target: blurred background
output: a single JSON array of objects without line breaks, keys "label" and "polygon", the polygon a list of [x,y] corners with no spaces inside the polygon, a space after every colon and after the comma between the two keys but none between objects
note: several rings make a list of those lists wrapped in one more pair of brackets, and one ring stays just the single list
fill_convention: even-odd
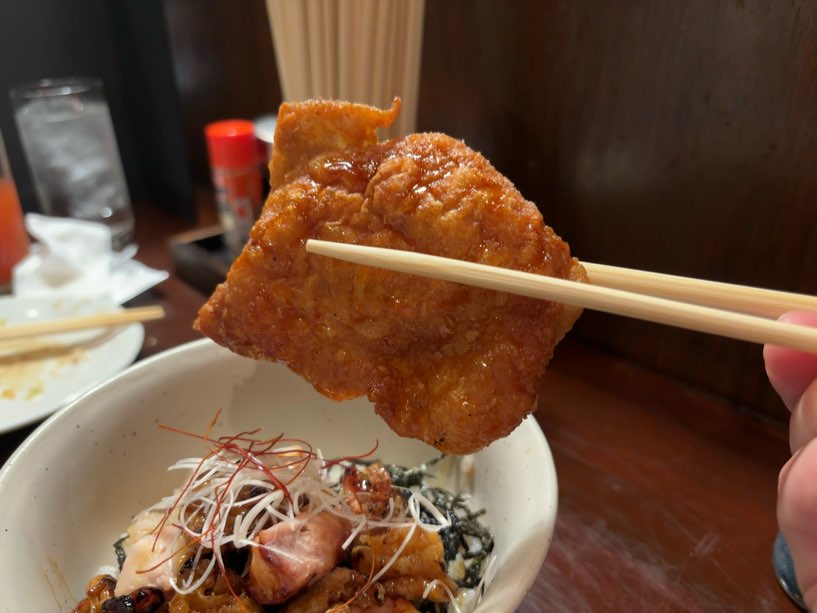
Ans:
[{"label": "blurred background", "polygon": [[[814,294],[817,283],[817,3],[804,1],[733,0],[567,1],[426,0],[417,119],[418,130],[448,132],[482,153],[542,210],[546,222],[565,238],[578,258],[589,261]],[[29,0],[0,6],[0,122],[25,210],[37,208],[6,92],[14,84],[50,76],[86,75],[103,77],[137,217],[141,201],[157,205],[192,223],[211,182],[202,127],[224,117],[252,118],[275,112],[282,97],[265,0],[141,0],[137,3],[100,0]],[[788,416],[764,378],[759,346],[588,312],[573,333],[587,342],[726,398],[777,421]]]}]

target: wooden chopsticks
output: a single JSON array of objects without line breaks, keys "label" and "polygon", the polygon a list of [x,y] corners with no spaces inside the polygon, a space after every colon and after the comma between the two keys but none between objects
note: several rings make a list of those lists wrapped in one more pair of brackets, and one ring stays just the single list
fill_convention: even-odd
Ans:
[{"label": "wooden chopsticks", "polygon": [[582,264],[586,270],[593,284],[618,289],[646,294],[726,310],[755,315],[775,319],[789,310],[808,310],[817,311],[817,297],[808,295],[691,278],[584,262]]},{"label": "wooden chopsticks", "polygon": [[[676,296],[678,300],[598,285],[582,283],[425,254],[311,239],[305,244],[308,252],[365,265],[569,304],[619,315],[752,342],[776,344],[817,354],[817,329],[778,321],[745,313],[758,311],[742,306],[744,312],[686,302],[672,286],[678,282],[678,277],[668,276],[670,283],[657,289],[661,276],[648,273],[639,281],[642,291],[651,284],[653,292]],[[699,288],[695,300],[717,305],[744,305],[751,302],[751,296],[764,290],[746,287],[747,293],[735,292],[738,296],[713,298],[717,288],[708,282],[684,279],[688,286]],[[773,316],[791,308],[817,308],[808,298],[795,294],[799,299],[792,303],[780,302],[781,296],[777,295],[774,310],[767,311]],[[597,282],[596,275],[600,265],[592,265],[587,269],[592,282]],[[717,284],[725,291],[734,291],[730,284]],[[619,282],[628,275],[618,272]]]},{"label": "wooden chopsticks", "polygon": [[157,306],[148,306],[61,319],[48,320],[26,324],[13,325],[0,328],[0,341],[70,332],[95,328],[103,328],[163,318],[165,314],[163,307]]}]

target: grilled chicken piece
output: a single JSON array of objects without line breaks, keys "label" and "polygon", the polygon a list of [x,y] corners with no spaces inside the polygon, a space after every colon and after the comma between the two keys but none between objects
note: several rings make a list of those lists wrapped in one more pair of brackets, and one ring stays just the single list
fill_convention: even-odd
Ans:
[{"label": "grilled chicken piece", "polygon": [[85,597],[77,604],[71,613],[95,613],[100,610],[103,603],[115,597],[114,589],[115,591],[116,580],[110,575],[106,574],[102,574],[94,577],[87,583]]},{"label": "grilled chicken piece", "polygon": [[165,603],[163,591],[154,587],[139,588],[128,594],[117,597],[114,592],[116,581],[110,574],[98,575],[90,580],[87,586],[85,597],[77,605],[71,613],[103,613],[125,611],[132,613],[153,613],[160,610]]},{"label": "grilled chicken piece", "polygon": [[124,596],[140,588],[154,587],[166,592],[172,589],[171,579],[180,569],[189,555],[185,546],[188,542],[181,529],[173,525],[174,515],[162,528],[158,536],[155,531],[164,516],[162,512],[147,510],[136,516],[127,531],[127,537],[122,544],[126,556],[116,584],[116,596]]},{"label": "grilled chicken piece", "polygon": [[[415,613],[417,610],[409,600],[398,595],[391,594],[380,584],[371,585],[365,592],[361,592],[366,586],[366,576],[351,569],[342,567],[337,568],[285,604],[282,613],[324,613],[334,607],[345,605],[344,612],[349,613]],[[422,594],[410,600],[419,600]]]},{"label": "grilled chicken piece", "polygon": [[[419,600],[429,583],[436,582],[426,597],[430,600],[440,602],[449,601],[446,587],[454,594],[457,589],[456,583],[446,574],[444,548],[439,533],[416,529],[400,555],[381,577],[380,581],[386,588],[386,594]],[[352,548],[352,567],[359,572],[369,575],[377,572],[385,566],[407,537],[408,529],[396,528],[377,534],[362,534],[358,536]]]},{"label": "grilled chicken piece", "polygon": [[345,567],[336,567],[329,573],[287,602],[283,608],[282,613],[324,613],[333,606],[351,601],[358,595],[366,583],[367,579],[365,575]]},{"label": "grilled chicken piece", "polygon": [[246,587],[250,595],[260,604],[277,604],[283,602],[300,590],[324,576],[336,566],[342,557],[343,552],[341,547],[352,531],[348,521],[326,511],[314,515],[301,516],[292,522],[281,522],[259,533],[257,539],[260,546],[252,548]]}]

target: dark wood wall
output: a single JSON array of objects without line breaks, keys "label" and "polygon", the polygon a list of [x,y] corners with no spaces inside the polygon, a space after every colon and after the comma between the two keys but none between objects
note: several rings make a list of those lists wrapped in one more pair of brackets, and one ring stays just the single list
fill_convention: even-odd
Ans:
[{"label": "dark wood wall", "polygon": [[184,133],[188,148],[192,175],[197,182],[209,185],[210,177],[203,131],[206,124],[213,121],[231,118],[252,119],[262,115],[276,112],[281,96],[265,2],[261,0],[164,0],[174,65],[184,117]]},{"label": "dark wood wall", "polygon": [[[449,132],[481,151],[533,201],[580,259],[678,274],[817,294],[817,2],[801,0],[628,0],[614,3],[606,0],[427,0],[418,128]],[[189,144],[197,179],[207,178],[200,133],[204,122],[230,115],[251,116],[274,109],[281,99],[263,0],[165,0]],[[574,333],[583,339],[782,420],[786,413],[765,382],[759,346],[587,312]]]}]

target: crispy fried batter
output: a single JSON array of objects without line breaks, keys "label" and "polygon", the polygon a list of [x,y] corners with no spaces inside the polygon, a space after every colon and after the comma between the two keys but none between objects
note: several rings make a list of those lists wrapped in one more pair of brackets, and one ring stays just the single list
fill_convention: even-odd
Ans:
[{"label": "crispy fried batter", "polygon": [[284,362],[330,398],[343,399],[366,395],[375,403],[375,409],[399,435],[421,439],[447,453],[470,453],[511,432],[534,407],[538,384],[555,346],[580,314],[579,308],[360,266],[306,253],[304,243],[311,238],[417,251],[564,278],[586,280],[585,272],[556,234],[545,225],[538,210],[480,155],[459,141],[442,134],[429,133],[378,143],[375,129],[392,123],[400,104],[386,111],[349,103],[314,101],[281,105],[271,168],[272,191],[248,242],[226,279],[200,311],[196,325],[203,333],[241,355]]}]

